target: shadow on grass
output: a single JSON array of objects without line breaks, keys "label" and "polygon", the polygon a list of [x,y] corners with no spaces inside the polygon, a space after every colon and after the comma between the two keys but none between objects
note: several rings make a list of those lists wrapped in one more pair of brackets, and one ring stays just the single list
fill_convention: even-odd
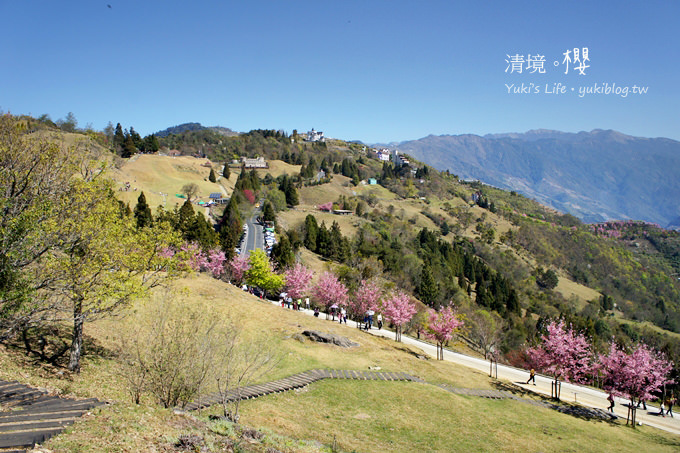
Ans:
[{"label": "shadow on grass", "polygon": [[611,424],[616,424],[615,422],[619,417],[603,409],[590,408],[577,404],[564,402],[524,388],[518,384],[526,385],[525,382],[506,383],[504,382],[496,381],[491,384],[497,389],[509,392],[527,402],[531,402],[538,405],[587,421],[596,420],[602,421]]},{"label": "shadow on grass", "polygon": [[[47,326],[31,327],[24,330],[17,336],[4,342],[8,349],[23,353],[25,360],[24,365],[37,365],[43,367],[47,366],[65,370],[68,366],[71,341],[71,330],[69,326],[61,325],[49,325]],[[82,358],[111,358],[115,356],[114,352],[102,346],[92,337],[84,334]]]}]

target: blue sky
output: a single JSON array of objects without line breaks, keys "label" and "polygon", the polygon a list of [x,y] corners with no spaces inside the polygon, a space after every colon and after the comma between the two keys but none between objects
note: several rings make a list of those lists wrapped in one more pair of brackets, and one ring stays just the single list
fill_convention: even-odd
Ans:
[{"label": "blue sky", "polygon": [[[435,134],[518,132],[539,128],[572,131],[612,128],[631,135],[680,139],[680,1],[533,2],[481,1],[476,2],[374,0],[333,2],[321,1],[141,1],[97,0],[57,2],[0,0],[2,46],[0,52],[0,110],[20,114],[48,114],[55,120],[73,111],[82,127],[89,123],[101,130],[109,121],[136,128],[143,135],[185,122],[219,125],[242,131],[259,128],[305,131],[313,127],[333,137],[374,142],[400,141]],[[505,72],[507,55],[544,55],[545,73]],[[590,62],[585,75],[564,71],[563,52],[588,47]],[[578,97],[579,88],[605,85],[649,87],[646,95],[595,94]],[[509,94],[505,84],[534,84],[539,93]],[[556,95],[543,92],[557,82],[567,86],[567,93]]]}]

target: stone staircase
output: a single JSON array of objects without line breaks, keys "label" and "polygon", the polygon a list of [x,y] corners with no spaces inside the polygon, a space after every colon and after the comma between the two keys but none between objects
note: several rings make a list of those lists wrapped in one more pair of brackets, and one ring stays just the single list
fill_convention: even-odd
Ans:
[{"label": "stone staircase", "polygon": [[47,391],[33,388],[19,383],[0,380],[0,406],[2,410],[0,414],[0,453],[17,452],[23,452],[59,433],[81,416],[94,407],[106,404],[94,399],[88,399],[78,400],[49,395]]}]

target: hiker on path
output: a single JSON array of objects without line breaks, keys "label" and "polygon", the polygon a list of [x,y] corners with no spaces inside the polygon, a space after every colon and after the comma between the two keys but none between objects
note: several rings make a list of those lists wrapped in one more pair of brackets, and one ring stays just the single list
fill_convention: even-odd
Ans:
[{"label": "hiker on path", "polygon": [[664,417],[665,417],[664,409],[665,411],[664,401],[662,398],[660,401],[660,412],[656,415],[660,415]]},{"label": "hiker on path", "polygon": [[673,417],[672,408],[676,401],[675,400],[674,396],[671,395],[666,401],[667,411],[666,410],[666,415],[669,415],[669,413],[671,417]]},{"label": "hiker on path", "polygon": [[535,370],[532,368],[530,371],[530,376],[526,384],[527,384],[528,386],[529,382],[533,381],[533,385],[536,385],[535,378]]},{"label": "hiker on path", "polygon": [[613,395],[611,392],[607,398],[607,399],[610,403],[610,405],[608,408],[609,411],[614,412],[615,402]]},{"label": "hiker on path", "polygon": [[383,325],[383,321],[382,314],[379,313],[377,316],[377,322],[378,330],[382,330],[381,329]]}]

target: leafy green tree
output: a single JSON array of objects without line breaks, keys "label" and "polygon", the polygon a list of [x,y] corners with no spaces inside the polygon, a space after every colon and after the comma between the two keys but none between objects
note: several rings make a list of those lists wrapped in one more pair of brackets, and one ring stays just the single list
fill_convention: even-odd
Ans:
[{"label": "leafy green tree", "polygon": [[146,227],[151,226],[152,222],[152,217],[151,210],[147,202],[143,191],[139,195],[137,204],[134,210],[134,214],[138,228],[142,228]]},{"label": "leafy green tree", "polygon": [[284,277],[275,273],[269,259],[264,251],[260,249],[256,249],[251,252],[249,260],[250,268],[246,273],[246,280],[249,285],[261,288],[266,293],[278,291],[284,284]]},{"label": "leafy green tree", "polygon": [[74,181],[68,200],[63,201],[69,204],[69,216],[61,221],[59,226],[63,240],[58,250],[46,257],[43,271],[51,276],[51,285],[47,298],[64,311],[70,312],[73,328],[69,365],[71,371],[79,371],[83,344],[83,332],[85,323],[114,313],[136,299],[145,296],[149,288],[158,284],[170,274],[165,272],[171,270],[171,258],[161,257],[159,253],[164,247],[177,243],[176,234],[166,227],[135,228],[134,219],[120,216],[117,202],[113,196],[112,183],[98,179],[91,182]]},{"label": "leafy green tree", "polygon": [[225,161],[223,170],[222,175],[226,180],[228,180],[230,176],[230,171],[229,166],[227,162],[226,163]]},{"label": "leafy green tree", "polygon": [[71,180],[77,175],[79,165],[90,154],[85,150],[79,150],[74,147],[62,147],[58,143],[45,140],[29,138],[27,124],[10,115],[0,115],[0,338],[10,338],[27,325],[42,323],[42,319],[49,316],[49,308],[37,294],[39,289],[48,285],[50,276],[40,271],[37,265],[45,255],[60,242],[59,224],[68,215],[68,207],[60,201],[68,198]]},{"label": "leafy green tree", "polygon": [[211,167],[210,173],[208,179],[210,182],[215,183],[216,183],[216,176],[214,171]]}]

